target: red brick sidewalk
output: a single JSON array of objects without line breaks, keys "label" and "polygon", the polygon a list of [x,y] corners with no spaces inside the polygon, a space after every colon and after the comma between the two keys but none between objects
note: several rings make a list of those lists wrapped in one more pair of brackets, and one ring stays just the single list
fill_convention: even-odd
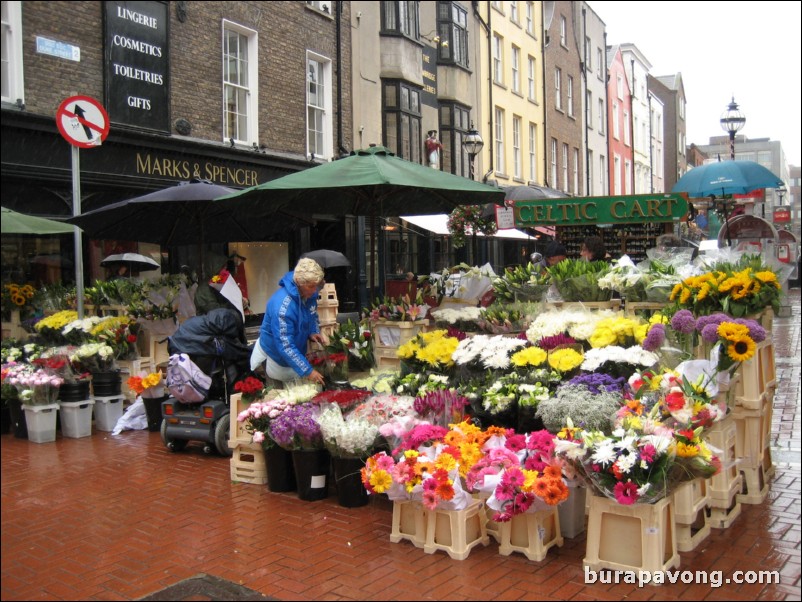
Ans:
[{"label": "red brick sidewalk", "polygon": [[[791,293],[793,316],[774,321],[778,385],[774,405],[772,448],[776,470],[767,500],[762,505],[744,505],[742,514],[728,530],[717,530],[695,551],[681,554],[681,570],[721,570],[725,580],[735,571],[779,570],[782,583],[770,585],[725,583],[719,589],[693,583],[641,588],[633,585],[584,585],[582,562],[585,552],[585,535],[566,540],[564,547],[550,550],[544,562],[530,562],[523,555],[499,556],[497,544],[473,550],[465,561],[454,561],[441,552],[430,555],[406,542],[395,544],[389,542],[391,511],[389,504],[377,498],[365,508],[339,508],[333,495],[323,502],[301,502],[292,494],[272,494],[263,486],[230,482],[228,459],[203,455],[198,445],[178,454],[168,453],[156,432],[125,432],[116,438],[100,431],[85,439],[57,439],[56,443],[36,444],[7,435],[1,436],[0,523],[2,542],[0,597],[4,600],[118,600],[140,598],[204,572],[282,600],[526,600],[698,600],[800,600],[800,299],[798,289]],[[196,593],[184,599],[211,599]]]}]

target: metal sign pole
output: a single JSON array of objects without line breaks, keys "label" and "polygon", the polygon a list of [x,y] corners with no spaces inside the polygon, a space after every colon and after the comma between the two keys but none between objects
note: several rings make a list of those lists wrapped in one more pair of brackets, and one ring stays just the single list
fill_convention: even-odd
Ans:
[{"label": "metal sign pole", "polygon": [[[77,310],[79,319],[84,319],[84,279],[81,232],[78,226],[74,226],[75,275],[76,279]],[[81,215],[80,177],[80,164],[79,147],[73,144],[71,153],[72,165],[72,184],[73,206],[73,216]]]}]

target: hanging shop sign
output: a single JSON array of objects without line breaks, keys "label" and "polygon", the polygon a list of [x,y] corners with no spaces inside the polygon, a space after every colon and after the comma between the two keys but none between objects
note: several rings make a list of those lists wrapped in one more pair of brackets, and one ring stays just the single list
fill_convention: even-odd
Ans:
[{"label": "hanging shop sign", "polygon": [[113,123],[164,132],[169,132],[169,90],[168,3],[155,1],[109,1],[104,3],[104,60],[106,105]]},{"label": "hanging shop sign", "polygon": [[672,222],[681,218],[688,212],[687,198],[680,194],[657,193],[653,194],[603,197],[544,199],[525,201],[516,201],[514,205],[515,227],[583,225]]}]

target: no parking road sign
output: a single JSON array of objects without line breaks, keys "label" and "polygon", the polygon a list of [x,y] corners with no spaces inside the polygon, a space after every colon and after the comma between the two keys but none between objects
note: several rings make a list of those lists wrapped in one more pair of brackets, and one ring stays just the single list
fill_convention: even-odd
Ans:
[{"label": "no parking road sign", "polygon": [[56,119],[57,126],[61,134],[70,144],[82,148],[92,148],[98,146],[106,139],[110,127],[108,114],[98,101],[88,96],[73,96],[63,101],[57,110]]}]

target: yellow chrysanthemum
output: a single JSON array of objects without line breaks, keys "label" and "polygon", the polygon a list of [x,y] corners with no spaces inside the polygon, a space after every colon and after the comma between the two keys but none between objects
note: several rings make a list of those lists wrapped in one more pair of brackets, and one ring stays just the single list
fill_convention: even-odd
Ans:
[{"label": "yellow chrysanthemum", "polygon": [[731,344],[727,345],[727,356],[734,361],[739,362],[745,361],[750,359],[754,356],[756,349],[756,343],[748,336],[743,336],[738,339],[731,342]]},{"label": "yellow chrysanthemum", "polygon": [[438,469],[442,469],[446,471],[450,471],[456,468],[457,464],[456,459],[449,453],[441,453],[435,461],[435,467]]},{"label": "yellow chrysanthemum", "polygon": [[414,339],[398,347],[397,354],[399,358],[404,359],[409,359],[414,357],[420,348],[418,344]]},{"label": "yellow chrysanthemum", "polygon": [[584,355],[570,348],[553,350],[548,356],[548,362],[551,367],[560,372],[569,372],[579,366],[584,361]]},{"label": "yellow chrysanthemum", "polygon": [[547,352],[539,347],[533,346],[521,350],[513,354],[511,358],[512,364],[519,367],[532,366],[538,366],[543,364],[546,360],[548,355]]}]

